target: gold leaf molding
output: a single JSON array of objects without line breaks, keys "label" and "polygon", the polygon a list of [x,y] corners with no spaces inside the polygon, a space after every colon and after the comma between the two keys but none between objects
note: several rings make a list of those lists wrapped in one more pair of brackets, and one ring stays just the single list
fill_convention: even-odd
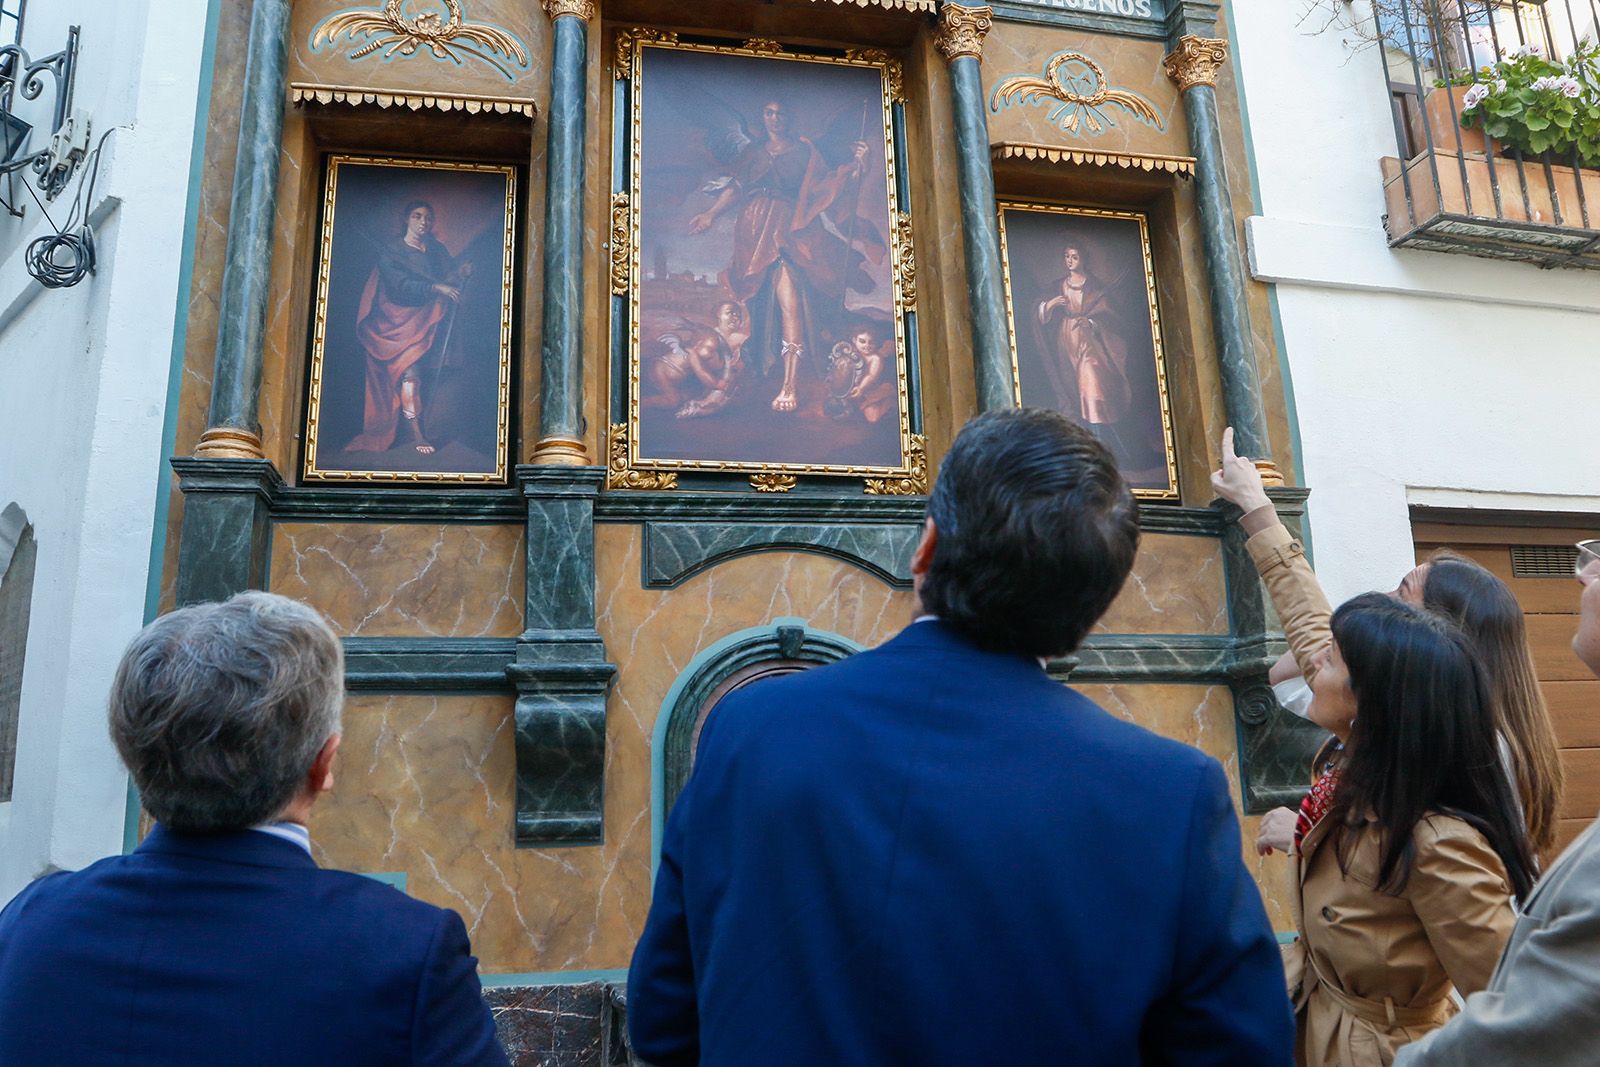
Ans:
[{"label": "gold leaf molding", "polygon": [[1128,153],[1086,150],[1022,142],[1000,142],[991,146],[991,155],[993,160],[1012,159],[1037,160],[1055,163],[1069,163],[1137,169],[1153,172],[1160,171],[1188,176],[1193,176],[1196,160],[1192,156]]},{"label": "gold leaf molding", "polygon": [[398,107],[413,110],[428,108],[446,112],[463,111],[473,114],[484,113],[518,114],[532,119],[537,113],[537,105],[533,99],[433,93],[422,91],[403,91],[366,87],[292,83],[290,87],[291,99],[296,105],[341,103],[356,106]]},{"label": "gold leaf molding", "polygon": [[879,8],[891,10],[901,10],[916,13],[934,14],[937,10],[937,0],[815,0],[815,2],[823,2],[843,6],[853,6],[863,8]]}]

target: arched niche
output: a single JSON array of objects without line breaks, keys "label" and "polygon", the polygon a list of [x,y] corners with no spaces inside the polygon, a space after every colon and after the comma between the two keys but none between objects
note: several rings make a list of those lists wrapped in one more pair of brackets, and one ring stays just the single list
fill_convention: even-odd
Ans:
[{"label": "arched niche", "polygon": [[699,653],[681,673],[664,700],[656,724],[653,749],[653,861],[659,858],[661,835],[667,815],[691,773],[699,734],[709,712],[728,694],[761,680],[837,661],[863,650],[863,646],[845,637],[809,626],[803,619],[781,618],[768,625],[732,633]]}]

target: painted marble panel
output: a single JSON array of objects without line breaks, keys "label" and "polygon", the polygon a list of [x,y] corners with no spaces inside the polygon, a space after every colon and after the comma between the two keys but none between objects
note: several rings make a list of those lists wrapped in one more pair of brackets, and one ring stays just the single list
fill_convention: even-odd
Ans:
[{"label": "painted marble panel", "polygon": [[[1086,685],[1074,687],[1112,714],[1195,747],[1219,760],[1226,771],[1236,809],[1240,802],[1236,735],[1232,696],[1225,687],[1173,684],[1165,685]],[[1292,873],[1288,858],[1280,853],[1265,858],[1255,855],[1254,843],[1260,819],[1252,816],[1241,817],[1242,849],[1245,864],[1259,886],[1274,930],[1293,930]]]},{"label": "painted marble panel", "polygon": [[[548,21],[540,5],[526,0],[463,0],[461,32],[441,44],[447,55],[435,55],[428,41],[409,41],[383,18],[384,0],[302,0],[294,6],[288,73],[291,81],[472,96],[537,98],[541,109],[548,86]],[[428,7],[442,12],[443,5],[410,5],[417,13]]]},{"label": "painted marble panel", "polygon": [[[1176,88],[1161,67],[1166,52],[1161,42],[1093,34],[1012,22],[998,22],[984,41],[983,74],[991,141],[1070,146],[1091,151],[1190,155],[1182,106]],[[1110,95],[1099,103],[1088,104],[1103,89]]]},{"label": "painted marble panel", "polygon": [[319,862],[361,872],[405,872],[410,895],[457,911],[465,922],[484,973],[625,968],[648,907],[650,866],[648,741],[633,722],[615,715],[607,737],[606,842],[602,846],[545,850],[512,847],[515,760],[512,696],[357,696],[347,702],[335,790],[316,810],[311,829]]},{"label": "painted marble panel", "polygon": [[285,523],[274,527],[269,582],[271,591],[307,601],[323,611],[343,636],[511,637],[521,633],[525,561],[522,527],[507,526],[350,523]]},{"label": "painted marble panel", "polygon": [[1166,633],[1227,634],[1229,625],[1220,540],[1202,537],[1145,534],[1128,583],[1094,631],[1105,633],[1154,634]]},{"label": "painted marble panel", "polygon": [[652,733],[661,704],[674,681],[700,651],[730,633],[787,616],[805,619],[810,626],[836,633],[869,646],[883,642],[911,620],[912,593],[893,589],[860,569],[820,555],[774,552],[736,558],[704,572],[667,591],[645,590],[639,581],[642,538],[638,526],[602,525],[597,527],[597,628],[605,639],[609,656],[622,667],[611,697],[611,718],[627,718],[647,737]]}]

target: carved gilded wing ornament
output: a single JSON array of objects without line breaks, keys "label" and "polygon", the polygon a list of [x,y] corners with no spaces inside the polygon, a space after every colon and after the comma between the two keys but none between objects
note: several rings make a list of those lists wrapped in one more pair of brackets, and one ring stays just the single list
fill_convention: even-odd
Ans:
[{"label": "carved gilded wing ornament", "polygon": [[1019,75],[1006,78],[997,84],[991,96],[990,108],[996,112],[1013,105],[1024,105],[1051,100],[1058,101],[1046,117],[1067,133],[1097,135],[1117,126],[1107,108],[1113,107],[1158,130],[1165,130],[1164,119],[1150,101],[1134,91],[1110,87],[1101,67],[1083,53],[1065,51],[1052,56],[1044,68],[1043,76]]},{"label": "carved gilded wing ornament", "polygon": [[423,49],[438,59],[462,64],[467,57],[486,63],[511,82],[517,77],[499,57],[525,72],[530,67],[528,50],[514,35],[494,25],[467,21],[461,0],[426,0],[430,9],[409,15],[413,0],[386,0],[378,10],[354,9],[334,13],[321,21],[313,30],[309,45],[314,52],[337,46],[341,38],[356,46],[347,58],[357,61],[382,50],[383,60],[398,56],[410,57]]}]

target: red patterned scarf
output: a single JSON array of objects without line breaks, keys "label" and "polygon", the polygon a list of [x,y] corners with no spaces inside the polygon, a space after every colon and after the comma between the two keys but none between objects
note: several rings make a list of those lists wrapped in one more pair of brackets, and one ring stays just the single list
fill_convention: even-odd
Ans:
[{"label": "red patterned scarf", "polygon": [[1325,772],[1317,781],[1301,803],[1294,833],[1295,848],[1297,853],[1305,835],[1321,820],[1333,803],[1341,771],[1335,767]]}]

